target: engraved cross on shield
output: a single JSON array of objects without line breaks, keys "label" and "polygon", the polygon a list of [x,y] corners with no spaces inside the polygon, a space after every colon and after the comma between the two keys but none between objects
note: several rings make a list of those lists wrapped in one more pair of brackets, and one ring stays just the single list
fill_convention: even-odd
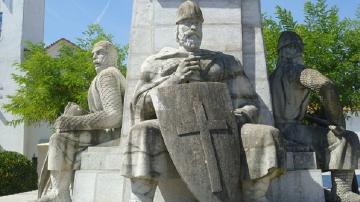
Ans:
[{"label": "engraved cross on shield", "polygon": [[151,95],[156,112],[163,138],[173,162],[180,175],[194,195],[200,201],[241,201],[240,186],[240,144],[239,135],[234,115],[232,113],[232,102],[226,85],[221,83],[211,83],[199,82],[160,88],[150,94]]}]

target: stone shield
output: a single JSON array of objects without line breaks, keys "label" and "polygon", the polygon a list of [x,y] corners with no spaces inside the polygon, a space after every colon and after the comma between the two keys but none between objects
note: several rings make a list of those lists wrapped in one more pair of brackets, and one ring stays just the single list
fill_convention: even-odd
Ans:
[{"label": "stone shield", "polygon": [[165,87],[160,88],[151,93],[151,95],[165,144],[176,168],[180,175],[194,195],[200,201],[214,202],[227,201],[241,201],[240,176],[240,139],[235,118],[232,112],[233,108],[228,88],[225,84],[219,83],[198,82]]}]

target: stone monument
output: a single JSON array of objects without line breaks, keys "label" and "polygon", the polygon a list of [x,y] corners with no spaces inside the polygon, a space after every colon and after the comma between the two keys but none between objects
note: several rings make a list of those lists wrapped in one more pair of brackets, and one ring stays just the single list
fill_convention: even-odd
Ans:
[{"label": "stone monument", "polygon": [[[180,48],[164,48],[158,53],[147,58],[140,69],[140,79],[137,84],[131,104],[131,115],[132,127],[123,145],[125,149],[124,153],[123,166],[120,171],[125,176],[131,179],[131,194],[130,201],[153,201],[156,187],[163,180],[178,178],[177,170],[194,197],[191,201],[246,201],[255,200],[264,197],[271,178],[281,174],[281,167],[284,160],[280,136],[277,130],[269,126],[245,123],[257,123],[259,117],[258,106],[261,102],[244,71],[242,64],[233,56],[200,48],[203,34],[202,27],[204,20],[202,12],[197,3],[188,0],[180,4],[177,12],[176,25],[176,40]],[[260,193],[263,188],[264,192],[258,196],[254,193]],[[249,183],[262,181],[262,184]]]},{"label": "stone monument", "polygon": [[70,191],[70,186],[74,177],[74,171],[80,169],[80,155],[87,147],[92,146],[118,138],[119,138],[122,121],[123,97],[125,89],[125,79],[116,67],[117,56],[117,52],[113,45],[107,41],[100,41],[94,45],[93,51],[93,61],[97,74],[92,82],[88,92],[88,103],[90,112],[85,112],[81,107],[74,103],[69,103],[64,110],[64,114],[57,119],[55,123],[55,128],[57,132],[51,136],[49,144],[49,151],[43,167],[39,184],[39,202],[71,202]]},{"label": "stone monument", "polygon": [[[345,121],[342,108],[339,101],[339,97],[334,85],[329,79],[316,70],[305,67],[303,56],[304,45],[301,38],[294,32],[287,31],[281,34],[278,45],[278,50],[279,56],[277,66],[270,78],[271,90],[276,127],[281,131],[286,143],[286,148],[288,152],[288,163],[293,164],[288,166],[291,170],[299,170],[290,172],[292,176],[300,170],[313,169],[320,169],[324,171],[331,171],[332,187],[331,192],[325,191],[326,201],[344,201],[351,202],[360,201],[360,196],[352,192],[352,183],[357,181],[354,178],[354,169],[358,169],[359,151],[360,147],[358,138],[356,134],[350,131],[345,130]],[[325,116],[325,120],[305,114],[309,103],[309,98],[310,92],[317,94],[320,99]],[[304,125],[301,121],[306,118],[318,126]],[[317,194],[310,191],[304,194],[312,195],[308,193]],[[353,190],[358,192],[357,187]],[[301,201],[296,198],[294,201]],[[303,185],[303,190],[307,187]]]},{"label": "stone monument", "polygon": [[[205,20],[203,26],[204,35],[202,42],[202,48],[219,51],[236,56],[243,66],[245,72],[258,95],[259,101],[259,123],[272,125],[273,121],[271,111],[272,107],[265,60],[265,55],[262,36],[260,4],[260,0],[224,0],[220,1],[208,0],[199,0]],[[164,47],[177,47],[176,36],[176,11],[183,0],[133,0],[133,11],[129,53],[127,80],[127,86],[124,103],[124,109],[121,141],[125,142],[131,126],[130,105],[134,95],[135,87],[140,78],[140,67],[147,57],[159,52]],[[82,156],[81,170],[76,172],[74,186],[74,201],[100,201],[129,201],[131,189],[130,181],[120,175],[121,165],[121,150],[123,146],[117,147],[104,147],[90,147]],[[178,179],[161,180],[153,200],[157,202],[168,201],[191,201],[194,197],[181,197],[177,198],[173,196],[189,196],[191,192],[186,187],[183,181]],[[251,195],[257,195],[253,192],[247,192]],[[269,158],[264,154],[263,159]],[[253,182],[249,184],[262,184]],[[253,162],[262,161],[258,159]]]}]

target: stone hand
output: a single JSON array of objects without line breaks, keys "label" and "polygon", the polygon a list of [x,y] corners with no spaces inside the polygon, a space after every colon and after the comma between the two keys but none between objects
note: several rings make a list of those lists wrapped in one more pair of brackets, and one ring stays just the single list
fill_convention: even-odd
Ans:
[{"label": "stone hand", "polygon": [[189,82],[187,81],[194,80],[198,80],[200,69],[200,62],[199,57],[191,57],[183,60],[179,65],[175,73],[175,75],[180,81],[180,83]]},{"label": "stone hand", "polygon": [[239,109],[235,109],[233,112],[235,116],[237,123],[241,124],[250,123],[251,121],[251,120],[244,110],[241,108],[237,108]]},{"label": "stone hand", "polygon": [[234,114],[238,123],[243,123],[241,124],[249,123],[253,123],[257,122],[258,114],[258,110],[255,106],[251,105],[247,105],[241,108],[238,108],[233,111]]},{"label": "stone hand", "polygon": [[66,115],[79,116],[84,114],[84,112],[80,106],[75,103],[71,102],[69,102],[65,108],[64,111],[64,115]]},{"label": "stone hand", "polygon": [[341,137],[342,135],[346,130],[341,126],[334,125],[330,125],[328,126],[329,128],[336,136]]}]

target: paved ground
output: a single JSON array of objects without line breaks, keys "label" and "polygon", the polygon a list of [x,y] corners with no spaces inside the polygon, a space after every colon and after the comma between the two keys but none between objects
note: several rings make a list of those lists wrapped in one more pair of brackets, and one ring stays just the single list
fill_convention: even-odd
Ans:
[{"label": "paved ground", "polygon": [[5,196],[0,197],[0,202],[27,202],[33,200],[35,200],[37,197],[37,191],[30,191],[32,192],[28,192],[17,194]]}]

